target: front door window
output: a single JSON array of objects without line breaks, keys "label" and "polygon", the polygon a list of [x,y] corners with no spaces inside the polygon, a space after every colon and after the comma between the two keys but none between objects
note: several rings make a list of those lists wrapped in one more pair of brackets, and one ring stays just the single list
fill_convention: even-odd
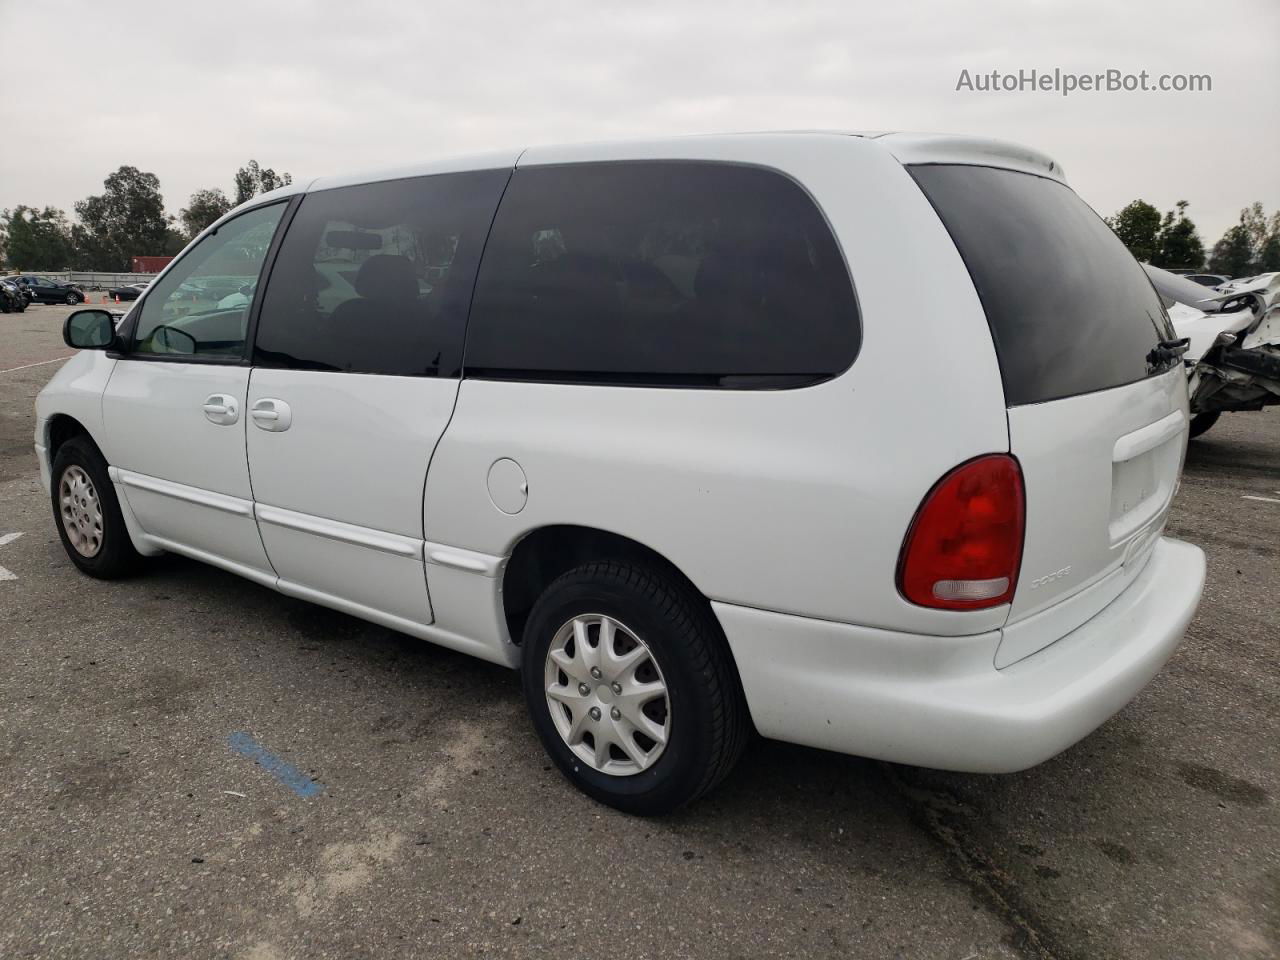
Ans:
[{"label": "front door window", "polygon": [[243,355],[249,315],[264,260],[287,204],[279,203],[254,209],[222,225],[181,258],[149,291],[143,305],[134,340],[133,353],[147,355],[166,355],[178,360],[185,356],[238,359]]}]

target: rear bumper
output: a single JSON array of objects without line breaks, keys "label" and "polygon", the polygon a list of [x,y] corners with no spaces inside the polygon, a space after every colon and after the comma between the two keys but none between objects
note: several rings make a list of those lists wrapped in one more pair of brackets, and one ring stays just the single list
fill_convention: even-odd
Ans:
[{"label": "rear bumper", "polygon": [[734,653],[754,722],[763,736],[841,752],[940,769],[995,773],[1025,769],[1051,757],[1083,738],[1127,704],[1172,656],[1199,602],[1205,574],[1204,554],[1197,546],[1162,538],[1143,571],[1126,590],[1090,620],[1033,655],[999,671],[992,666],[1001,631],[966,637],[919,636],[712,603]]}]

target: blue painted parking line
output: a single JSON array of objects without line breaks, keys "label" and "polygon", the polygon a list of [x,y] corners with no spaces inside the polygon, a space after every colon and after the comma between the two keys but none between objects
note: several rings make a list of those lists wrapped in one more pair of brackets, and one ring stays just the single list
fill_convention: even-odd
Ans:
[{"label": "blue painted parking line", "polygon": [[232,750],[254,761],[295,793],[304,798],[318,795],[323,789],[323,784],[315,780],[280,757],[267,750],[247,733],[235,732],[228,737],[227,743]]}]

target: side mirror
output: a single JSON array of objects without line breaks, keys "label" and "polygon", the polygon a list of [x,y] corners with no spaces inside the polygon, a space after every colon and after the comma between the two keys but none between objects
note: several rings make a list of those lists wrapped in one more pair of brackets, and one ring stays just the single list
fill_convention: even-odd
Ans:
[{"label": "side mirror", "polygon": [[79,349],[108,349],[116,340],[114,320],[109,312],[99,309],[86,309],[72,312],[64,322],[63,337],[67,345]]},{"label": "side mirror", "polygon": [[160,353],[193,354],[197,352],[197,341],[192,335],[171,326],[159,326],[152,332],[151,341],[153,348]]}]

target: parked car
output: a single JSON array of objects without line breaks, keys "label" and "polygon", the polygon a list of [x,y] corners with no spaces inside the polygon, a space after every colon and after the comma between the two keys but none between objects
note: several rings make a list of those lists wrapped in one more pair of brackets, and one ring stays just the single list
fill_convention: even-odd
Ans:
[{"label": "parked car", "polygon": [[1223,284],[1220,293],[1238,295],[1247,293],[1265,297],[1273,301],[1280,292],[1280,272],[1271,272],[1249,277],[1239,278],[1230,280]]},{"label": "parked car", "polygon": [[15,291],[19,294],[23,301],[24,308],[32,303],[33,295],[25,284],[21,282],[19,277],[6,277],[1,279],[7,283],[11,284]]},{"label": "parked car", "polygon": [[1229,282],[1231,278],[1223,275],[1189,273],[1184,275],[1186,279],[1201,285],[1211,287],[1216,287]]},{"label": "parked car", "polygon": [[1189,341],[1184,360],[1189,378],[1191,422],[1190,435],[1194,439],[1211,428],[1224,412],[1255,411],[1280,402],[1280,273],[1236,280],[1210,290],[1158,268],[1143,265],[1165,305],[1176,332]]},{"label": "parked car", "polygon": [[122,301],[129,301],[136,300],[146,289],[148,285],[148,281],[143,281],[111,288],[107,291],[110,298]]},{"label": "parked car", "polygon": [[[1033,150],[970,137],[775,134],[541,148],[288,187],[236,208],[180,256],[115,329],[103,310],[74,312],[64,334],[79,352],[37,397],[36,451],[66,554],[81,571],[104,579],[136,571],[140,555],[171,551],[214,564],[270,587],[520,671],[533,727],[561,772],[589,795],[628,812],[663,813],[706,793],[731,769],[749,733],[896,762],[995,773],[1029,767],[1076,743],[1132,698],[1175,650],[1200,598],[1206,564],[1199,548],[1162,536],[1187,443],[1188,402],[1179,344],[1148,278],[1106,225],[1068,188],[1058,164]],[[256,287],[240,305],[178,300],[209,275]],[[335,276],[350,277],[350,295],[328,300]]]},{"label": "parked car", "polygon": [[15,312],[24,312],[28,304],[26,297],[19,286],[7,280],[0,280],[0,312],[6,313]]},{"label": "parked car", "polygon": [[20,275],[7,279],[15,280],[24,286],[30,294],[32,301],[47,304],[59,303],[73,305],[85,302],[85,293],[76,285],[35,275]]}]

